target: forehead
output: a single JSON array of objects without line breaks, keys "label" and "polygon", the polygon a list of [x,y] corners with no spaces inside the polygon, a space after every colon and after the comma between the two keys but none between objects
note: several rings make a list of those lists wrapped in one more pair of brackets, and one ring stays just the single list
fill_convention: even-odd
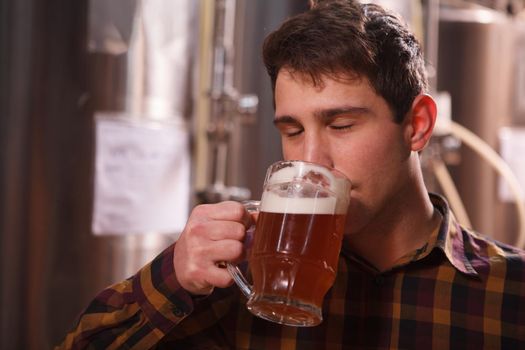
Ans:
[{"label": "forehead", "polygon": [[368,105],[378,99],[382,99],[374,90],[366,77],[360,76],[342,76],[344,75],[330,76],[324,75],[318,80],[313,79],[311,75],[297,71],[283,70],[278,75],[275,88],[275,106],[277,110],[286,107],[311,107],[320,104],[326,106],[343,103],[347,105],[351,104],[360,105]]},{"label": "forehead", "polygon": [[324,110],[352,109],[367,110],[373,114],[389,116],[393,116],[385,99],[377,93],[365,76],[354,76],[350,77],[341,75],[334,77],[328,76],[324,76],[319,82],[315,82],[310,75],[287,70],[283,70],[278,74],[275,90],[275,117],[286,115],[293,116],[306,115]]}]

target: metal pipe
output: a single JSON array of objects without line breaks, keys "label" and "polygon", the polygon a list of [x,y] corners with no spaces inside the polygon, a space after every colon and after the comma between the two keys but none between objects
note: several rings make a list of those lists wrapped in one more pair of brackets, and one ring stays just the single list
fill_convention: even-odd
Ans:
[{"label": "metal pipe", "polygon": [[211,89],[209,95],[211,102],[211,111],[210,122],[207,132],[212,150],[212,164],[210,184],[204,191],[200,192],[199,196],[203,202],[214,202],[231,199],[244,200],[250,198],[250,193],[248,189],[231,186],[227,186],[227,170],[230,162],[231,136],[235,126],[235,119],[240,118],[249,121],[256,111],[258,100],[255,95],[240,95],[234,87],[234,40],[236,16],[236,0],[216,0],[214,15],[213,53]]}]

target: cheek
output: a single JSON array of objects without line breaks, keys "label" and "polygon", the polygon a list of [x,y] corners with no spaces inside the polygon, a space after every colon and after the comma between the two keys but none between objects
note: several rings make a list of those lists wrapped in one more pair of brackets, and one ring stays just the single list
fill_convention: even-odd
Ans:
[{"label": "cheek", "polygon": [[346,153],[344,152],[339,152],[335,161],[336,168],[342,171],[352,182],[354,186],[361,187],[365,183],[369,182],[374,175],[379,172],[382,165],[383,167],[383,160],[378,157],[378,152],[371,148],[356,149]]},{"label": "cheek", "polygon": [[300,156],[299,148],[294,146],[289,143],[291,142],[286,142],[285,140],[281,140],[282,149],[283,157],[284,160],[294,160],[301,159]]},{"label": "cheek", "polygon": [[376,136],[369,136],[358,139],[354,139],[351,143],[337,145],[337,149],[335,163],[337,168],[344,172],[354,183],[356,187],[361,187],[365,184],[369,184],[372,186],[381,186],[382,183],[388,182],[388,179],[395,178],[401,167],[404,159],[409,155],[399,138],[384,138],[380,139]]}]

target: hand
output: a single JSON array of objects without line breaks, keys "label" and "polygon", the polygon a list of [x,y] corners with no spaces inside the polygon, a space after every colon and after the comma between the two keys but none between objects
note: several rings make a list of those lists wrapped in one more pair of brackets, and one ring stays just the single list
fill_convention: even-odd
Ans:
[{"label": "hand", "polygon": [[245,209],[243,205],[237,202],[228,201],[216,204],[210,204],[200,205],[194,208],[180,237],[175,245],[173,261],[174,267],[179,284],[190,293],[198,295],[205,295],[211,293],[214,287],[219,287],[223,288],[231,285],[233,281],[227,269],[218,266],[218,264],[225,261],[234,262],[242,259],[244,254],[243,243],[246,231],[253,223],[252,217]]}]

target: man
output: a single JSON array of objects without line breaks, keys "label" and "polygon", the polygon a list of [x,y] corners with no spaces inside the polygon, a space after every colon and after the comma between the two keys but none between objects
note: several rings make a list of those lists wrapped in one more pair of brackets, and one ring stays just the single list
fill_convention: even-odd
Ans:
[{"label": "man", "polygon": [[79,348],[268,349],[318,349],[329,348],[412,349],[429,348],[516,349],[525,346],[525,254],[521,251],[490,240],[459,226],[443,198],[426,193],[418,155],[430,139],[436,116],[436,105],[428,94],[423,58],[418,42],[396,16],[379,7],[348,0],[318,2],[310,11],[290,19],[266,39],[263,50],[264,60],[272,82],[275,100],[275,124],[281,135],[284,158],[305,160],[334,167],[349,177],[353,184],[347,229],[343,243],[336,281],[324,300],[322,325],[310,328],[294,328],[268,322],[251,315],[245,308],[246,300],[232,283],[232,277],[218,262],[242,260],[245,231],[254,221],[240,203],[230,202],[198,206],[194,209],[179,240],[134,276],[101,292],[84,312],[75,330],[66,337],[62,348]]}]

